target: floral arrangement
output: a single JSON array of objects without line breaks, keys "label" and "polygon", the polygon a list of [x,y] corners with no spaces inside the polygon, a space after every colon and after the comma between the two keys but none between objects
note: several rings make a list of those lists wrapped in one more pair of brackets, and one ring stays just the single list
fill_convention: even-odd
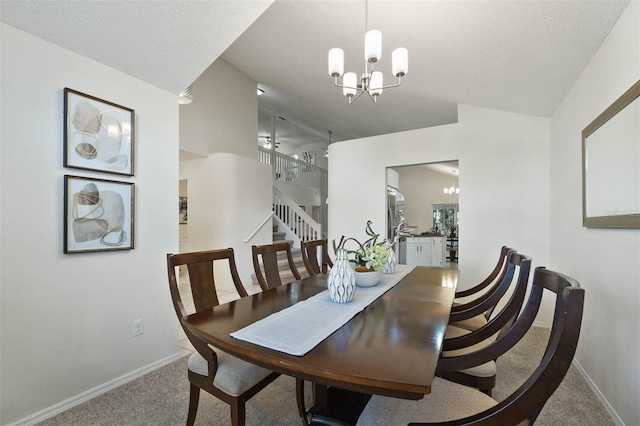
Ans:
[{"label": "floral arrangement", "polygon": [[407,236],[411,236],[411,228],[410,228],[405,225],[405,221],[401,221],[396,228],[396,230],[395,237],[393,243],[394,244],[398,242],[400,237]]},{"label": "floral arrangement", "polygon": [[354,250],[347,250],[347,253],[354,256],[349,261],[357,265],[355,272],[368,272],[379,271],[386,264],[388,252],[386,248],[386,241],[377,242],[379,235],[374,232],[371,227],[372,221],[368,220],[366,227],[366,232],[369,237],[363,244],[354,238],[346,238],[342,236],[338,244],[333,240],[334,251],[336,252],[341,249],[345,249],[345,246],[348,241],[354,241],[359,247]]}]

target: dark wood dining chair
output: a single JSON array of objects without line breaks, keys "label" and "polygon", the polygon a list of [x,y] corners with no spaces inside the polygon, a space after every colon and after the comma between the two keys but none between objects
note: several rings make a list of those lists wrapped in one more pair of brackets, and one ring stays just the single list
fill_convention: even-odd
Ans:
[{"label": "dark wood dining chair", "polygon": [[186,265],[194,305],[196,312],[204,311],[219,305],[219,301],[216,291],[214,275],[214,262],[227,262],[229,267],[233,283],[240,297],[246,297],[247,293],[241,282],[236,267],[233,248],[227,249],[167,255],[169,285],[174,307],[182,328],[196,351],[188,360],[188,377],[190,384],[190,396],[188,414],[186,424],[193,426],[198,408],[200,389],[204,390],[230,405],[232,425],[245,425],[245,403],[279,376],[279,374],[241,360],[224,352],[211,347],[191,329],[184,319],[188,315],[180,293],[176,269]]},{"label": "dark wood dining chair", "polygon": [[[284,284],[281,279],[278,255],[286,258],[288,269],[296,280],[302,279],[293,260],[290,242],[283,242],[266,245],[256,246],[252,246],[252,255],[255,275],[263,291],[280,286]],[[304,381],[296,377],[296,396],[298,409],[301,416],[304,416]]]},{"label": "dark wood dining chair", "polygon": [[[328,269],[334,266],[329,256],[327,246],[326,240],[320,238],[319,240],[301,241],[301,251],[304,264],[309,275],[312,276],[322,273],[327,273]],[[320,255],[321,253],[322,265],[318,261],[318,250],[321,250]]]},{"label": "dark wood dining chair", "polygon": [[252,246],[252,253],[254,269],[256,277],[262,289],[265,290],[279,286],[283,284],[280,274],[280,269],[278,255],[280,254],[287,260],[288,268],[296,281],[302,278],[293,260],[290,242],[283,242],[266,245],[256,246]]},{"label": "dark wood dining chair", "polygon": [[[497,298],[511,288],[513,289],[508,300],[496,315],[491,318],[485,325],[473,331],[468,330],[449,325],[446,330],[442,353],[436,371],[436,375],[457,383],[476,388],[490,396],[496,382],[496,359],[485,362],[477,361],[472,367],[463,369],[453,369],[447,368],[447,363],[443,361],[448,358],[463,355],[472,359],[477,351],[489,345],[501,335],[506,333],[513,324],[521,310],[527,290],[531,267],[531,258],[523,254],[511,251],[507,256],[505,277],[500,284],[500,289],[491,296]],[[498,303],[490,299],[486,301],[494,305]],[[483,309],[481,305],[476,309]]]},{"label": "dark wood dining chair", "polygon": [[[455,298],[466,298],[471,296],[475,296],[472,300],[461,303],[454,303],[449,324],[469,330],[475,330],[483,326],[487,323],[500,299],[495,297],[495,293],[499,291],[500,285],[506,277],[507,271],[507,258],[510,252],[516,252],[516,250],[504,245],[501,249],[497,264],[489,275],[479,284],[467,290],[456,292]],[[486,302],[489,298],[496,303]]]},{"label": "dark wood dining chair", "polygon": [[[447,425],[531,425],[564,378],[574,357],[580,333],[584,303],[584,291],[576,280],[556,272],[538,267],[534,274],[533,285],[525,309],[508,332],[475,355],[487,361],[497,358],[521,340],[533,323],[540,306],[543,292],[548,291],[556,297],[555,311],[549,339],[545,352],[538,366],[530,377],[508,397],[500,402],[474,389],[437,377],[433,380],[431,393],[418,401],[405,400],[380,396],[373,396],[358,420],[358,425],[408,424],[414,426]],[[462,358],[446,360],[457,368],[466,368],[472,365],[471,360]]]}]

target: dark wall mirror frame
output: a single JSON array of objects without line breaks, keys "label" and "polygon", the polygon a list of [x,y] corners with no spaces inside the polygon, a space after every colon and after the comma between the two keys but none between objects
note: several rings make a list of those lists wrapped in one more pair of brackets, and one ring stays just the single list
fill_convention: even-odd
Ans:
[{"label": "dark wall mirror frame", "polygon": [[[582,131],[582,202],[583,226],[595,228],[640,228],[640,214],[631,210],[630,214],[625,213],[629,210],[625,208],[620,209],[613,205],[608,209],[606,215],[589,215],[589,207],[601,203],[608,203],[608,201],[595,199],[597,191],[590,191],[589,171],[603,166],[615,169],[617,165],[611,164],[602,164],[605,160],[596,156],[597,149],[588,150],[589,146],[589,137],[600,129],[604,129],[602,133],[611,131],[610,126],[616,126],[620,123],[613,118],[635,101],[640,104],[640,81],[638,81],[626,92]],[[640,178],[635,177],[640,171],[640,158],[632,145],[634,152],[626,153],[622,152],[614,154],[622,159],[626,155],[639,160],[637,164],[632,163],[636,170],[628,174],[629,178],[624,178],[624,169],[620,172],[622,176],[612,177],[613,181],[607,183],[618,189],[622,186],[622,190],[633,197],[640,193]],[[640,134],[633,134],[629,143],[636,143],[640,145]],[[635,127],[640,128],[640,123],[632,123]],[[640,116],[633,114],[636,120],[640,121]],[[595,143],[593,136],[591,143]]]}]

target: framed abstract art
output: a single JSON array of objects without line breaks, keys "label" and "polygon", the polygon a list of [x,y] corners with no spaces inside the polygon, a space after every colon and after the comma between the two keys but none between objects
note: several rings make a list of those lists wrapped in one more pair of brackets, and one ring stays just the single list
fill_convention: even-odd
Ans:
[{"label": "framed abstract art", "polygon": [[127,250],[134,248],[134,184],[132,183],[65,175],[64,180],[64,196],[65,200],[64,219],[64,253],[78,253],[98,251]]},{"label": "framed abstract art", "polygon": [[64,138],[63,165],[66,167],[133,176],[134,172],[134,123],[135,113],[132,109],[67,88],[64,88]]}]

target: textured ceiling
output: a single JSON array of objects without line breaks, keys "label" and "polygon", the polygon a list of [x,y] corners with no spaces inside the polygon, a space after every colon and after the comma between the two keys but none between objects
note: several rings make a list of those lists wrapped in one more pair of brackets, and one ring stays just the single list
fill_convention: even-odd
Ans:
[{"label": "textured ceiling", "polygon": [[1,0],[0,5],[0,20],[43,39],[97,61],[173,93],[178,94],[184,90],[271,4],[273,0],[265,1],[142,1],[121,0],[109,1],[87,0],[78,1],[50,0]]},{"label": "textured ceiling", "polygon": [[401,87],[385,90],[375,105],[365,97],[350,106],[327,73],[327,51],[334,46],[345,49],[346,70],[361,72],[363,68],[364,1],[240,1],[114,0],[55,1],[1,0],[0,19],[6,23],[176,94],[186,88],[219,56],[258,82],[267,92],[259,98],[259,134],[270,134],[270,114],[285,118],[276,127],[279,142],[310,146],[328,143],[328,130],[333,130],[333,141],[376,135],[456,122],[458,103],[549,117],[565,96],[625,8],[629,0],[563,1],[496,0],[486,1],[396,1],[370,0],[369,4],[369,28],[383,31],[383,56],[376,68],[385,72],[385,83],[390,84],[390,51],[401,46],[409,49],[409,71]]},{"label": "textured ceiling", "polygon": [[[549,117],[572,86],[628,3],[623,1],[369,1],[369,29],[380,29],[383,35],[383,56],[376,66],[385,73],[385,84],[391,84],[391,51],[397,47],[407,47],[409,52],[409,71],[400,87],[385,90],[376,104],[363,96],[350,106],[327,72],[327,52],[335,46],[345,50],[345,71],[363,72],[364,1],[277,1],[258,18],[223,54],[224,59],[257,81],[267,92],[258,99],[261,110],[286,118],[289,124],[295,123],[317,131],[308,141],[327,140],[327,130],[333,130],[333,141],[369,136],[457,122],[457,103]],[[261,121],[261,132],[269,131],[269,120]]]}]

